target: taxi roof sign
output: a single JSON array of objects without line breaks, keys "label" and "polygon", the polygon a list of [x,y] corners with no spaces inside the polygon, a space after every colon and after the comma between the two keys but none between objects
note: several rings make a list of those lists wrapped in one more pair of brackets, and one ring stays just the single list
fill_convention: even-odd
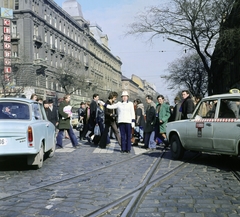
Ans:
[{"label": "taxi roof sign", "polygon": [[228,92],[233,93],[240,93],[240,90],[238,89],[232,89]]},{"label": "taxi roof sign", "polygon": [[8,8],[0,8],[1,16],[3,18],[13,19],[13,10]]}]

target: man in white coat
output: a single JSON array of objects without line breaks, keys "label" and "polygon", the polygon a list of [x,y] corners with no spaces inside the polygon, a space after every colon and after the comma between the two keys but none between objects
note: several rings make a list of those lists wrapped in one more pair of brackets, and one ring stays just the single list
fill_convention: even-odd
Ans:
[{"label": "man in white coat", "polygon": [[128,101],[129,97],[129,96],[127,91],[123,91],[121,96],[122,98],[122,102],[117,102],[116,104],[110,105],[105,104],[105,107],[109,109],[117,109],[118,117],[118,122],[120,131],[121,139],[121,152],[124,153],[130,153],[131,147],[131,128],[134,128],[135,126],[135,117],[134,106],[132,102]]}]

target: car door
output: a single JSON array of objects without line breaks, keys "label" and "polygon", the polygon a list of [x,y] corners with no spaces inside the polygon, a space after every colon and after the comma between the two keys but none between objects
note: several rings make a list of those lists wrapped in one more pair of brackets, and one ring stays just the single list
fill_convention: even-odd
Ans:
[{"label": "car door", "polygon": [[214,124],[213,120],[215,113],[216,104],[214,105],[215,107],[214,108],[210,108],[210,103],[213,104],[213,102],[205,101],[201,101],[194,112],[193,117],[189,122],[187,125],[187,143],[186,147],[189,149],[196,150],[212,150],[213,148],[213,128]]},{"label": "car door", "polygon": [[45,144],[46,150],[48,150],[52,148],[54,144],[55,132],[55,128],[53,124],[49,121],[48,120],[43,106],[41,105],[40,104],[40,109],[42,117],[43,126],[45,129],[45,142],[46,140]]},{"label": "car door", "polygon": [[38,145],[38,150],[40,150],[40,146],[42,141],[46,139],[48,135],[47,127],[46,124],[47,124],[45,120],[44,121],[43,116],[42,114],[40,105],[37,102],[32,104],[32,115],[34,131],[34,136],[35,144]]},{"label": "car door", "polygon": [[228,100],[224,99],[223,98],[220,102],[220,107],[218,117],[214,126],[214,130],[213,139],[214,150],[218,152],[229,154],[233,154],[237,152],[238,142],[238,141],[240,137],[240,122],[239,117],[237,114],[240,112],[235,110],[240,107],[233,105],[238,102],[234,99],[230,99]]}]

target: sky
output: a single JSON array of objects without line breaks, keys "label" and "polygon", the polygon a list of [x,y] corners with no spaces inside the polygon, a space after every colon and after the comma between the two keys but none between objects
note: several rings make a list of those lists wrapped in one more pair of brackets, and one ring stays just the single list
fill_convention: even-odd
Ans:
[{"label": "sky", "polygon": [[[112,54],[116,56],[119,56],[123,64],[121,69],[124,76],[130,78],[134,74],[147,81],[155,85],[157,92],[169,98],[171,105],[172,103],[177,91],[170,90],[165,80],[160,77],[168,74],[167,69],[169,64],[184,54],[184,48],[175,43],[158,38],[154,39],[153,43],[147,42],[148,38],[147,36],[137,38],[134,36],[125,36],[125,34],[128,29],[128,25],[133,22],[138,13],[144,11],[145,8],[149,6],[161,6],[169,2],[168,0],[92,0],[77,0],[81,7],[84,19],[88,20],[91,23],[96,23],[101,27],[104,34],[107,34],[109,40],[108,44]],[[54,0],[58,5],[62,7],[62,3],[66,0]]]}]

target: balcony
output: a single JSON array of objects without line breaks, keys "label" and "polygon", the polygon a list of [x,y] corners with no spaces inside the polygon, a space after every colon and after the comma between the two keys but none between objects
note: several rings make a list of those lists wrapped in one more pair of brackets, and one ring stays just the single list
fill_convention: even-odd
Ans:
[{"label": "balcony", "polygon": [[65,56],[65,51],[62,49],[60,49],[59,52],[61,56]]},{"label": "balcony", "polygon": [[37,46],[41,46],[43,42],[42,43],[42,39],[41,36],[39,36],[33,35],[33,40]]},{"label": "balcony", "polygon": [[20,36],[19,33],[12,33],[11,36],[11,41],[15,41],[20,40]]},{"label": "balcony", "polygon": [[50,49],[53,53],[56,52],[56,48],[54,44],[50,44]]},{"label": "balcony", "polygon": [[89,67],[89,63],[88,62],[84,62],[85,69],[87,70]]},{"label": "balcony", "polygon": [[45,73],[45,69],[48,68],[47,63],[45,63],[49,60],[43,60],[45,59],[37,58],[39,59],[34,59],[33,63],[33,67],[34,65],[37,73],[38,74],[43,74]]},{"label": "balcony", "polygon": [[41,42],[42,44],[42,40],[41,36],[33,35],[33,40],[36,41]]}]

